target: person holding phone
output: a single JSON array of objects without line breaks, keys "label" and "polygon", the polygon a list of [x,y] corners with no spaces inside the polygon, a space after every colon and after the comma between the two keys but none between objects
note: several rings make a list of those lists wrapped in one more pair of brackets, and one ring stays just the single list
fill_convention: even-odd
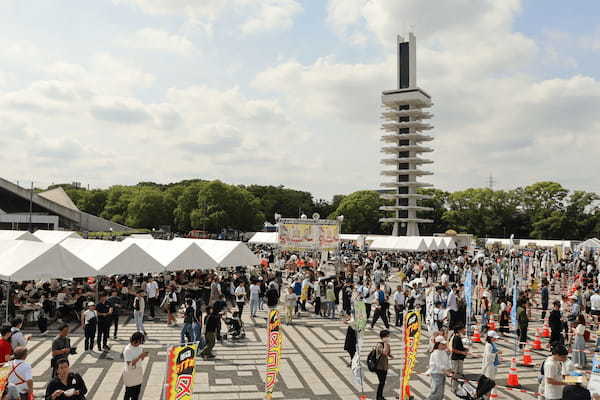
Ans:
[{"label": "person holding phone", "polygon": [[57,361],[57,374],[55,378],[50,381],[46,389],[45,400],[85,400],[88,389],[81,375],[70,371],[69,361],[65,358]]},{"label": "person holding phone", "polygon": [[144,376],[144,371],[141,362],[144,358],[148,357],[148,353],[143,350],[142,346],[144,339],[144,334],[140,332],[136,332],[130,337],[130,342],[123,351],[123,357],[125,364],[122,376],[125,388],[124,400],[138,400],[141,391],[141,387]]}]

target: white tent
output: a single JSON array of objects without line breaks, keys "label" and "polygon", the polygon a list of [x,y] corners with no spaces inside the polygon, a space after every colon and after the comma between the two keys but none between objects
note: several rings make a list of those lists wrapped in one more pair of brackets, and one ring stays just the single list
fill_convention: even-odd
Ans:
[{"label": "white tent", "polygon": [[23,240],[14,240],[12,241],[0,241],[0,279],[15,281],[61,279],[71,279],[77,277],[95,276],[95,270],[85,262],[59,245]]},{"label": "white tent", "polygon": [[33,236],[37,238],[42,242],[46,243],[57,244],[69,238],[83,239],[80,235],[75,232],[71,231],[46,230],[45,230],[39,230],[34,232]]},{"label": "white tent", "polygon": [[486,247],[491,246],[495,244],[505,247],[512,247],[513,243],[511,239],[493,238],[487,238],[485,241],[485,245]]},{"label": "white tent", "polygon": [[519,247],[524,248],[529,246],[541,248],[564,247],[562,248],[569,247],[570,249],[571,245],[570,241],[556,240],[550,240],[528,239],[519,239]]},{"label": "white tent", "polygon": [[174,241],[192,241],[197,244],[221,267],[260,265],[260,260],[243,242],[235,241],[200,239],[175,238]]},{"label": "white tent", "polygon": [[587,240],[583,242],[578,245],[578,248],[599,249],[600,249],[600,240],[596,238],[590,238],[592,239],[587,239]]},{"label": "white tent", "polygon": [[424,241],[427,246],[427,248],[429,251],[433,251],[438,250],[438,247],[435,239],[433,238],[435,237],[427,236],[421,236],[423,237],[419,237]]},{"label": "white tent", "polygon": [[349,242],[356,241],[360,241],[362,237],[366,236],[365,235],[357,234],[340,234],[339,237],[340,237],[340,241],[351,241]]},{"label": "white tent", "polygon": [[33,235],[28,231],[6,230],[0,230],[0,240],[4,241],[15,240],[24,240],[38,242],[42,241]]},{"label": "white tent", "polygon": [[441,237],[434,237],[434,240],[436,244],[438,250],[445,250],[448,248],[447,245],[446,241]]},{"label": "white tent", "polygon": [[60,243],[60,245],[75,254],[90,265],[96,270],[96,275],[113,275],[149,273],[163,272],[165,268],[154,258],[144,251],[137,244],[110,241],[77,239],[67,239]]},{"label": "white tent", "polygon": [[127,238],[121,243],[131,244],[135,244],[163,265],[169,271],[178,271],[188,269],[209,269],[217,267],[217,263],[202,249],[195,243],[186,241],[158,240],[139,239]]},{"label": "white tent", "polygon": [[428,251],[428,247],[422,237],[406,237],[384,236],[379,237],[375,238],[369,247],[369,250],[376,250],[399,251],[422,252]]},{"label": "white tent", "polygon": [[248,242],[248,243],[253,244],[262,244],[277,245],[278,243],[278,233],[276,232],[256,232]]},{"label": "white tent", "polygon": [[455,240],[451,237],[443,237],[442,239],[444,242],[447,249],[456,249],[456,244]]}]

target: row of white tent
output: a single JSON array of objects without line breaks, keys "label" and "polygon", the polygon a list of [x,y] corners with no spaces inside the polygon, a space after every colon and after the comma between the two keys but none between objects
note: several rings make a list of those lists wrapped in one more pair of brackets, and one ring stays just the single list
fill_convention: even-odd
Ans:
[{"label": "row of white tent", "polygon": [[220,267],[259,265],[260,260],[243,242],[233,241],[177,238],[170,241],[163,240],[127,239],[121,242],[85,239],[73,232],[49,231],[39,231],[33,234],[17,231],[0,231],[0,279],[16,281],[31,280],[44,280],[56,278],[69,279],[76,277],[101,276],[120,274],[130,274],[153,273],[191,269],[212,269]]},{"label": "row of white tent", "polygon": [[557,247],[566,248],[572,248],[572,242],[565,240],[551,240],[529,239],[517,239],[491,238],[485,238],[485,247],[496,245],[504,247],[523,248],[531,247],[542,248],[553,248]]},{"label": "row of white tent", "polygon": [[[340,234],[340,241],[355,242],[365,241],[369,244],[368,248],[371,250],[392,251],[403,251],[420,252],[455,249],[456,247],[455,241],[450,237],[436,237],[430,236],[408,237],[403,236],[399,237],[394,236],[372,235],[348,234]],[[278,236],[277,232],[256,232],[248,243],[257,244],[261,244],[278,245]]]}]

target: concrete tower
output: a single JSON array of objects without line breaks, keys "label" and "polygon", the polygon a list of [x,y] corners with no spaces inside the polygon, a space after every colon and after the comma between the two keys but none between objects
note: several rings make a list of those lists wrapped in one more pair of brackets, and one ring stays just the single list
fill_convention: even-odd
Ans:
[{"label": "concrete tower", "polygon": [[382,134],[381,140],[384,157],[381,161],[383,168],[381,175],[385,178],[381,186],[390,190],[381,197],[394,201],[394,205],[381,207],[381,210],[391,212],[393,216],[380,219],[380,222],[393,223],[393,236],[401,236],[406,226],[406,236],[419,236],[418,223],[431,223],[432,220],[418,218],[417,212],[431,210],[431,208],[418,206],[418,200],[430,197],[417,194],[417,188],[433,186],[431,184],[416,181],[418,177],[433,174],[418,168],[424,164],[429,164],[433,161],[419,157],[423,153],[434,151],[422,144],[434,139],[425,132],[434,128],[426,121],[433,116],[426,109],[432,106],[431,97],[416,85],[416,41],[413,33],[409,33],[408,42],[398,36],[397,50],[398,54],[398,89],[382,92],[383,113]]}]

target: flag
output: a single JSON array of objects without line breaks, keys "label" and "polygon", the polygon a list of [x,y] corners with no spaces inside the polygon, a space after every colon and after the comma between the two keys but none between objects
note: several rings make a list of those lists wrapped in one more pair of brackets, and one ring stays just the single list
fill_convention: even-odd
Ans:
[{"label": "flag", "polygon": [[167,361],[167,374],[166,381],[167,385],[166,392],[166,400],[192,400],[195,371],[196,357],[198,343],[184,345],[171,347],[168,354]]},{"label": "flag", "polygon": [[283,338],[280,328],[281,324],[280,315],[278,310],[271,310],[269,316],[267,334],[267,355],[266,364],[265,387],[265,399],[271,399],[277,376],[280,366],[281,353]]},{"label": "flag", "polygon": [[404,364],[402,372],[401,388],[400,395],[400,400],[406,400],[410,398],[410,389],[409,384],[411,375],[415,367],[419,344],[421,327],[419,311],[414,311],[406,314],[404,321]]},{"label": "flag", "polygon": [[362,384],[363,380],[362,365],[360,359],[361,350],[362,346],[362,334],[357,332],[357,337],[356,352],[352,360],[351,366],[353,377],[353,381],[358,385]]}]

